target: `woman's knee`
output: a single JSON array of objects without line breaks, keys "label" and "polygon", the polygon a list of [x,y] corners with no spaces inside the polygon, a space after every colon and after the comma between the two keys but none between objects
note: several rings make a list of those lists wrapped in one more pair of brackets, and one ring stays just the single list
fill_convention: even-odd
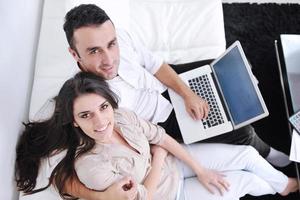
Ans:
[{"label": "woman's knee", "polygon": [[242,151],[243,156],[247,162],[254,162],[260,157],[259,153],[254,147],[247,145],[246,147],[245,145],[243,152]]}]

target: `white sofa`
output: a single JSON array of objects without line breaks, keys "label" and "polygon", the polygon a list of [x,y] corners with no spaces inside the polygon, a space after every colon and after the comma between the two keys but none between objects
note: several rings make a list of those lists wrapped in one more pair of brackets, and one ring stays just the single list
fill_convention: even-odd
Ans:
[{"label": "white sofa", "polygon": [[[97,4],[107,11],[117,28],[124,28],[130,31],[134,35],[139,38],[141,42],[155,53],[163,57],[167,63],[179,64],[215,58],[221,54],[225,49],[225,37],[223,19],[222,5],[221,0],[95,0],[91,1],[81,0],[45,0],[39,41],[34,80],[31,98],[30,111],[30,120],[38,120],[45,117],[51,112],[50,99],[56,94],[64,81],[78,71],[76,64],[67,49],[68,45],[62,27],[65,13],[70,9],[76,5],[89,2]],[[204,200],[223,199],[234,200],[245,194],[238,194],[233,190],[229,192],[222,198],[218,195],[212,196],[199,183],[199,188],[194,188],[190,187],[191,183],[197,181],[196,177],[186,180],[187,195],[186,199],[206,199]],[[37,188],[46,185],[51,172],[53,168],[60,159],[55,157],[44,161],[38,177]],[[248,182],[254,181],[256,177],[248,173],[232,172],[226,172],[228,179],[231,183],[233,188],[239,188],[241,181]],[[20,195],[20,200],[61,199],[52,187],[44,191],[33,195],[24,196]],[[188,197],[189,190],[198,190],[197,197]],[[252,193],[258,195],[261,193]]]}]

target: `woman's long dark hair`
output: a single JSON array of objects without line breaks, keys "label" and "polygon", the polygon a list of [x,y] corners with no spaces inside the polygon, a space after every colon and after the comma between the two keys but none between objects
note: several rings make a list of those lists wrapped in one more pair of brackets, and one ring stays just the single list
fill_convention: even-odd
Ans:
[{"label": "woman's long dark hair", "polygon": [[[26,194],[32,194],[46,189],[53,183],[57,188],[61,196],[66,199],[70,198],[73,199],[73,197],[64,194],[64,185],[75,176],[74,164],[75,158],[94,148],[95,141],[89,137],[79,128],[74,127],[73,105],[76,98],[84,94],[94,93],[99,95],[106,99],[111,104],[114,109],[118,107],[118,102],[117,97],[109,88],[107,83],[100,77],[91,73],[85,72],[79,72],[72,78],[66,81],[62,87],[58,95],[55,99],[55,107],[53,115],[49,119],[42,122],[30,122],[25,124],[25,129],[18,142],[16,152],[15,176],[18,189]],[[48,185],[42,188],[35,189],[36,185],[36,181],[39,171],[40,164],[43,159],[49,157],[66,149],[66,155],[55,168],[51,174]]]}]

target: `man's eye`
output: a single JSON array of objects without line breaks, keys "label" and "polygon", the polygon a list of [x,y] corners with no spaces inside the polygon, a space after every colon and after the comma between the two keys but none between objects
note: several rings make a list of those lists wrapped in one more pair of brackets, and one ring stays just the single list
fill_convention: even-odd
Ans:
[{"label": "man's eye", "polygon": [[94,49],[90,51],[90,54],[95,54],[99,52],[99,50],[98,49]]},{"label": "man's eye", "polygon": [[113,42],[109,44],[109,48],[112,47],[114,47],[116,45],[116,41],[114,42]]}]

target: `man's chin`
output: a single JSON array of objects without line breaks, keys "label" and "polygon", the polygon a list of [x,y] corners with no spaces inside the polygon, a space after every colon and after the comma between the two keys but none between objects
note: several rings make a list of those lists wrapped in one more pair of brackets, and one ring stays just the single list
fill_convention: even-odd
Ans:
[{"label": "man's chin", "polygon": [[100,73],[96,73],[97,76],[101,77],[106,80],[110,80],[114,78],[115,76],[112,74],[106,74]]},{"label": "man's chin", "polygon": [[105,79],[109,80],[114,79],[117,75],[117,73],[112,73],[114,74],[110,74],[105,77]]}]

